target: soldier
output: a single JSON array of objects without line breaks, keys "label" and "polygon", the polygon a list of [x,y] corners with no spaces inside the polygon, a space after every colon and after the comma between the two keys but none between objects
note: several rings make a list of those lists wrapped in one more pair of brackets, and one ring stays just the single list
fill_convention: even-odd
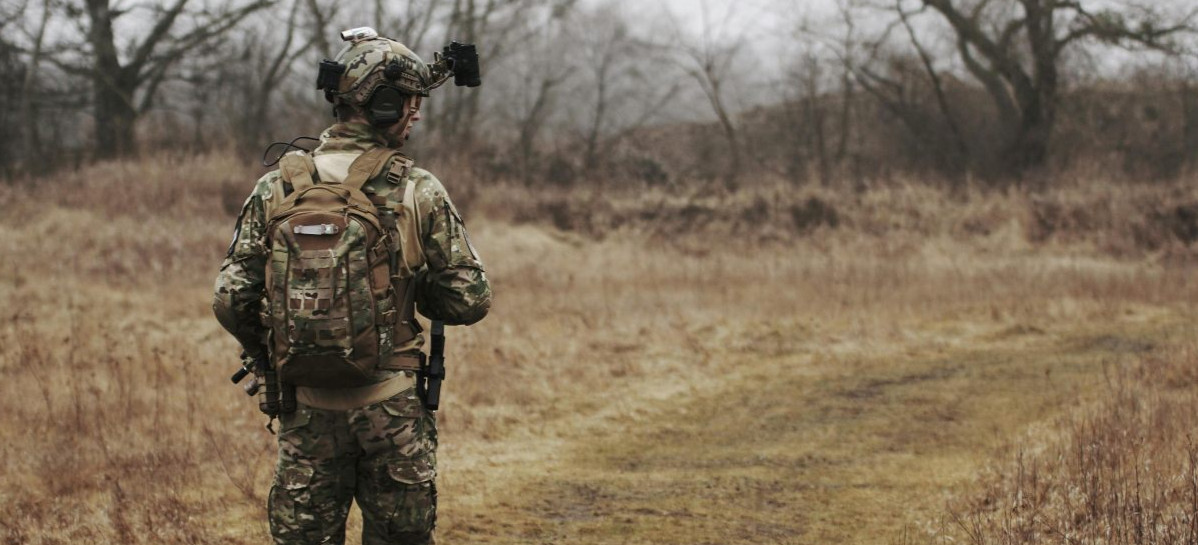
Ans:
[{"label": "soldier", "polygon": [[243,345],[246,359],[263,362],[255,371],[264,383],[263,411],[279,411],[278,461],[268,503],[271,532],[277,544],[344,543],[347,512],[355,498],[363,514],[363,544],[432,544],[436,509],[436,418],[418,396],[423,340],[415,312],[449,325],[470,325],[486,316],[492,295],[480,259],[466,235],[464,224],[439,180],[397,152],[420,117],[421,99],[446,79],[453,66],[439,57],[432,69],[405,46],[364,27],[341,34],[349,43],[334,61],[322,62],[318,86],[333,104],[337,122],[324,131],[313,153],[288,152],[277,169],[260,178],[240,213],[233,240],[215,283],[214,311],[219,321]]}]

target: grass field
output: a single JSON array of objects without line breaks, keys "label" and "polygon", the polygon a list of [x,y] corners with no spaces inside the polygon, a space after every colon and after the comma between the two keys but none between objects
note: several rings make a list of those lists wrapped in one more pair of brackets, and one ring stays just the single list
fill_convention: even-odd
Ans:
[{"label": "grass field", "polygon": [[[482,253],[496,294],[492,315],[475,327],[449,329],[449,374],[441,414],[439,541],[443,543],[1196,543],[1198,397],[1191,252],[1173,213],[1196,196],[1186,187],[1135,188],[1079,184],[1044,194],[970,192],[958,195],[901,183],[854,194],[770,187],[734,197],[690,197],[660,193],[575,196],[471,185],[460,189],[475,243]],[[0,435],[0,534],[7,543],[261,543],[269,540],[264,511],[275,448],[253,401],[229,382],[238,350],[210,314],[210,286],[231,231],[234,210],[255,176],[248,169],[222,160],[151,158],[141,163],[106,163],[54,179],[0,186],[0,250]]]}]

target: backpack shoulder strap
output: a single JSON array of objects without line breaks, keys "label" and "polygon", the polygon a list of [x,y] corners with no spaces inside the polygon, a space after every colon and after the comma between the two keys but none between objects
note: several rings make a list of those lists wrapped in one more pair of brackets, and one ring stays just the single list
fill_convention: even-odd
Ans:
[{"label": "backpack shoulder strap", "polygon": [[398,224],[397,234],[402,252],[400,257],[403,265],[410,271],[418,270],[425,262],[421,216],[416,197],[416,180],[410,174],[415,162],[400,154],[392,164],[388,176],[388,181],[397,186],[397,190],[402,191],[402,197],[396,209]]},{"label": "backpack shoulder strap", "polygon": [[[416,287],[415,274],[426,262],[423,249],[420,221],[415,195],[416,182],[410,174],[414,164],[413,160],[400,153],[390,165],[387,174],[387,182],[394,186],[396,191],[402,191],[402,199],[393,205],[397,216],[395,234],[399,248],[396,258],[403,277],[394,287],[398,296],[400,330],[406,328],[407,340],[419,334],[420,328],[415,318],[415,301]],[[396,344],[399,344],[401,335],[397,335]]]},{"label": "backpack shoulder strap", "polygon": [[310,155],[300,151],[288,153],[280,160],[280,173],[283,179],[292,186],[293,192],[297,193],[315,185],[316,181],[313,176],[317,169]]},{"label": "backpack shoulder strap", "polygon": [[412,231],[416,236],[417,241],[422,240],[420,215],[415,198],[415,190],[416,182],[409,177],[405,177],[405,185],[402,205],[405,210],[410,211],[406,214],[410,219],[410,224]]},{"label": "backpack shoulder strap", "polygon": [[361,190],[365,183],[379,174],[388,160],[398,152],[392,149],[379,147],[370,150],[358,156],[349,167],[347,177],[341,184],[356,190]]}]

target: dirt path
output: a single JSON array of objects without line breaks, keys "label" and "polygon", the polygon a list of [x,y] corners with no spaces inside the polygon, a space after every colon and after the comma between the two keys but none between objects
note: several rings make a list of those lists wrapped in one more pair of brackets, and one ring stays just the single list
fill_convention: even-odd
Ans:
[{"label": "dirt path", "polygon": [[947,342],[930,343],[917,339],[856,355],[823,351],[814,342],[790,353],[718,353],[729,370],[723,380],[657,401],[632,401],[640,410],[617,416],[576,415],[549,426],[551,432],[497,442],[487,467],[448,473],[441,534],[445,543],[804,543],[894,543],[903,534],[935,532],[950,494],[968,484],[987,464],[1011,454],[1001,450],[1035,434],[1035,426],[1102,392],[1104,370],[1124,358],[1138,357],[1177,337],[1184,327],[1176,316],[1147,312],[1082,329],[1043,330],[1025,326],[979,328],[937,324],[923,329]]}]

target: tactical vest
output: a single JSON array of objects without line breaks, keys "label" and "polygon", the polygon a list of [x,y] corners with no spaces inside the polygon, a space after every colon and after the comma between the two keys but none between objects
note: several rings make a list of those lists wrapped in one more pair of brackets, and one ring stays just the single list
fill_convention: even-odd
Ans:
[{"label": "tactical vest", "polygon": [[[280,179],[274,193],[284,197],[267,211],[267,229],[270,252],[266,278],[267,312],[272,361],[281,383],[316,388],[348,388],[376,383],[380,365],[389,370],[416,370],[416,359],[394,355],[394,348],[412,340],[420,331],[414,316],[414,274],[424,263],[413,182],[407,176],[413,161],[393,150],[378,147],[360,155],[350,164],[344,181],[320,180],[313,158],[304,152],[290,152],[280,162]],[[371,180],[402,188],[403,199],[398,202],[363,190]]]}]

